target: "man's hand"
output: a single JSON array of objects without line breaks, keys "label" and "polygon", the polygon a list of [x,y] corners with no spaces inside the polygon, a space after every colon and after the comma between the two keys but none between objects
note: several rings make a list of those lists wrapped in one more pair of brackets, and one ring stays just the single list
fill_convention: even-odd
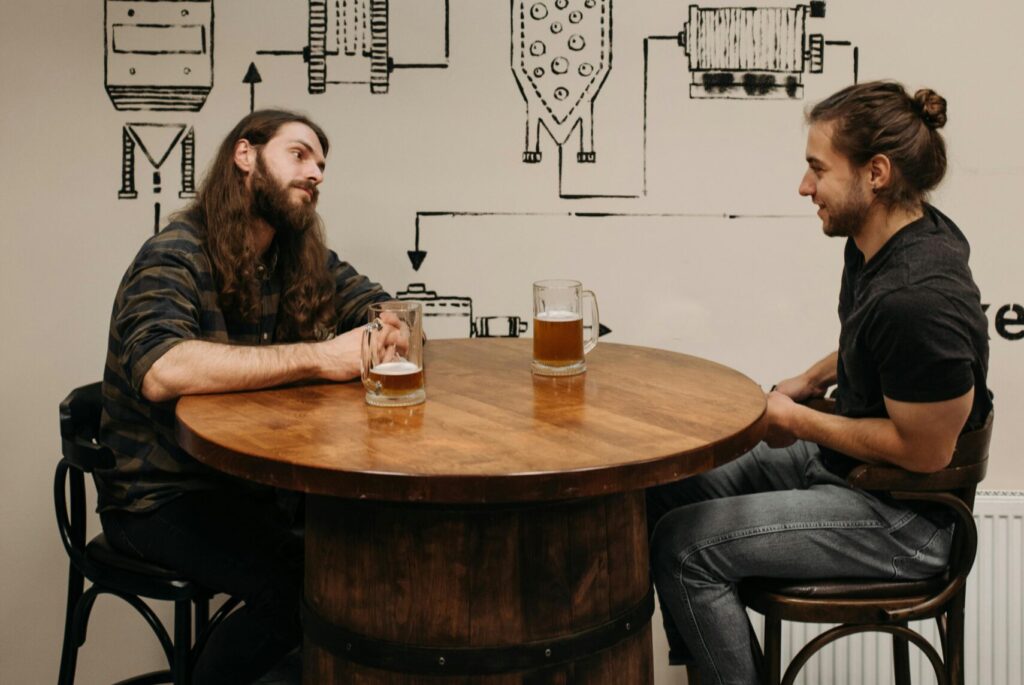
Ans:
[{"label": "man's hand", "polygon": [[407,356],[410,343],[410,330],[407,324],[393,313],[384,311],[379,318],[382,329],[375,337],[377,358],[379,363],[403,360]]},{"label": "man's hand", "polygon": [[802,402],[815,397],[823,397],[830,386],[828,383],[815,383],[807,378],[803,374],[795,377],[783,380],[776,384],[774,391],[787,397],[796,402]]},{"label": "man's hand", "polygon": [[345,381],[350,380],[360,375],[361,361],[361,344],[364,328],[360,327],[339,335],[329,340],[314,344],[318,358],[319,371],[318,376],[325,379],[335,381]]},{"label": "man's hand", "polygon": [[790,428],[793,411],[797,406],[793,399],[777,389],[768,393],[766,413],[768,418],[768,427],[764,440],[772,448],[786,447],[794,443],[797,439]]},{"label": "man's hand", "polygon": [[838,354],[832,353],[815,364],[802,374],[779,382],[773,389],[778,392],[787,396],[796,402],[803,402],[811,398],[824,397],[829,387],[835,383],[837,374]]}]

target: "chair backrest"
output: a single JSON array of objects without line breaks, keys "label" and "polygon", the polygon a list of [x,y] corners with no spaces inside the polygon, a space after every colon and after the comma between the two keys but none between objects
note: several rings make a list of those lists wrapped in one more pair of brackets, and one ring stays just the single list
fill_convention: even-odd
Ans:
[{"label": "chair backrest", "polygon": [[973,506],[974,491],[986,474],[994,413],[990,413],[983,426],[960,435],[949,465],[942,470],[932,473],[914,473],[896,467],[878,464],[862,464],[852,470],[847,479],[851,485],[866,490],[920,492],[951,492],[965,501],[969,506]]},{"label": "chair backrest", "polygon": [[60,404],[60,426],[63,457],[57,465],[54,482],[54,502],[58,528],[64,545],[74,566],[79,569],[87,569],[89,564],[85,552],[86,524],[84,475],[95,469],[114,466],[113,454],[98,442],[102,403],[101,383],[97,382],[74,389]]},{"label": "chair backrest", "polygon": [[[990,412],[983,425],[975,430],[964,432],[959,436],[950,463],[940,471],[926,474],[910,472],[894,466],[879,464],[862,464],[853,469],[846,478],[850,484],[861,489],[878,491],[951,492],[965,501],[969,507],[973,507],[974,494],[977,484],[983,480],[987,470],[987,463],[994,416],[994,412]],[[832,413],[836,402],[830,398],[812,398],[805,403],[817,411]]]},{"label": "chair backrest", "polygon": [[891,466],[871,464],[858,465],[846,478],[853,486],[867,490],[887,492],[894,499],[906,501],[923,501],[941,505],[954,514],[955,526],[945,587],[934,596],[914,606],[885,612],[890,620],[913,620],[944,606],[964,588],[975,558],[977,546],[977,530],[972,516],[976,489],[986,474],[994,415],[990,413],[982,427],[964,433],[959,437],[949,465],[940,471],[926,474],[911,472]]},{"label": "chair backrest", "polygon": [[91,473],[94,469],[113,466],[114,461],[112,453],[98,442],[102,407],[102,390],[100,381],[73,389],[60,404],[60,426],[64,459],[72,466],[84,472]]}]

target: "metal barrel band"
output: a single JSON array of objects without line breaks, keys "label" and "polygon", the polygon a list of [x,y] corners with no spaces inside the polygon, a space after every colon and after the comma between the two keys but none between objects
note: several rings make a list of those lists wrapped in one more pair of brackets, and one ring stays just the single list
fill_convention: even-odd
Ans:
[{"label": "metal barrel band", "polygon": [[304,599],[302,605],[302,621],[306,637],[318,646],[354,663],[381,670],[420,675],[494,675],[549,667],[586,657],[609,648],[641,631],[649,622],[654,610],[654,592],[652,587],[641,600],[627,611],[605,624],[550,640],[498,647],[462,648],[427,647],[375,639],[332,624],[316,612]]}]

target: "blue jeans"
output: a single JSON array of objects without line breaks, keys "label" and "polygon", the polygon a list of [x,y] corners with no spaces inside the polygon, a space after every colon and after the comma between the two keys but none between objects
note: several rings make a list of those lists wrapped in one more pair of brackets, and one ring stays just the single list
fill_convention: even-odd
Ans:
[{"label": "blue jeans", "polygon": [[850,487],[845,480],[824,468],[817,445],[800,441],[787,448],[773,449],[763,443],[734,461],[698,476],[647,491],[652,573],[661,604],[673,662],[698,665],[705,682],[727,685],[759,683],[752,628],[737,592],[737,582],[747,577],[919,579],[942,573],[948,561],[953,528],[943,528],[911,510]]}]

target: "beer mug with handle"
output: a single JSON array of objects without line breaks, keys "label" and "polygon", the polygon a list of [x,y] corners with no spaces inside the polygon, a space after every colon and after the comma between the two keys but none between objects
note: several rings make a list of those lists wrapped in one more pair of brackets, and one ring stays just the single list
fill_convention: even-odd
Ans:
[{"label": "beer mug with handle", "polygon": [[410,301],[388,301],[369,305],[369,323],[364,329],[361,347],[361,378],[366,391],[365,400],[368,405],[391,407],[409,406],[421,403],[425,400],[425,388],[423,366],[422,303]]},{"label": "beer mug with handle", "polygon": [[[573,280],[544,280],[533,283],[534,314],[533,351],[532,371],[537,375],[564,376],[580,374],[586,370],[585,356],[597,345],[599,330],[599,315],[596,295],[591,291],[584,290],[580,282]],[[591,322],[590,336],[584,340],[583,309],[583,300],[590,300]]]}]

